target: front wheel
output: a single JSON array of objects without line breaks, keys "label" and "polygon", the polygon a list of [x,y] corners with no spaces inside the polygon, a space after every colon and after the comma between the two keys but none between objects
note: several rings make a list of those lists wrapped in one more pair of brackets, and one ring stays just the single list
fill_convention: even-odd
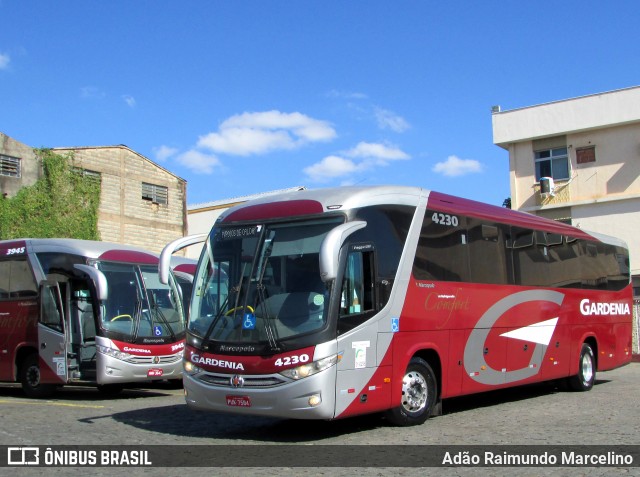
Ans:
[{"label": "front wheel", "polygon": [[594,385],[596,373],[596,364],[593,351],[590,345],[586,343],[583,343],[579,360],[578,374],[567,379],[570,388],[575,391],[589,391]]},{"label": "front wheel", "polygon": [[19,376],[23,391],[29,398],[45,398],[50,396],[56,391],[56,385],[52,384],[45,384],[41,383],[41,375],[39,365],[39,359],[37,354],[30,354],[23,362],[20,368]]},{"label": "front wheel", "polygon": [[401,405],[386,412],[386,417],[392,424],[400,426],[407,426],[416,425],[424,423],[431,413],[436,403],[437,397],[437,384],[434,372],[429,364],[424,360],[420,358],[412,358],[408,366],[402,381],[402,388]]}]

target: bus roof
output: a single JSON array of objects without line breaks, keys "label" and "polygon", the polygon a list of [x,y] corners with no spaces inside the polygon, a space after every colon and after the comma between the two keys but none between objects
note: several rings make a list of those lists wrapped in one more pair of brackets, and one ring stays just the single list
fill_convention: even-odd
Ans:
[{"label": "bus roof", "polygon": [[604,242],[628,248],[622,240],[598,233],[593,233],[556,221],[535,215],[445,194],[418,187],[383,185],[379,186],[345,187],[291,191],[249,201],[231,208],[222,213],[218,221],[224,223],[304,216],[374,205],[387,204],[418,206],[421,198],[428,198],[428,208],[449,213],[469,216],[501,223],[579,238]]},{"label": "bus roof", "polygon": [[157,264],[159,259],[157,255],[143,248],[122,244],[106,242],[86,240],[62,238],[22,238],[20,239],[4,240],[0,242],[0,254],[3,255],[1,251],[11,248],[17,248],[26,246],[28,251],[32,251],[36,253],[68,253],[83,256],[88,258],[112,261],[132,263]]}]

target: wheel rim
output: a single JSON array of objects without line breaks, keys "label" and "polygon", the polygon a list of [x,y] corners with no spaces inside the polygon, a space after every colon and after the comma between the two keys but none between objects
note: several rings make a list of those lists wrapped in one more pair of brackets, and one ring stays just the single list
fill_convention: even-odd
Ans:
[{"label": "wheel rim", "polygon": [[582,373],[583,381],[585,385],[590,383],[593,378],[593,361],[591,355],[587,353],[585,353],[582,360],[581,373]]},{"label": "wheel rim", "polygon": [[424,410],[426,406],[428,397],[428,390],[425,378],[419,373],[415,371],[410,371],[403,377],[402,394],[402,406],[407,413],[418,413]]},{"label": "wheel rim", "polygon": [[589,384],[593,378],[593,360],[589,353],[585,353],[582,357],[582,381],[585,384]]},{"label": "wheel rim", "polygon": [[37,387],[40,383],[40,372],[38,367],[36,366],[32,366],[28,368],[26,375],[27,384],[31,387],[33,388]]}]

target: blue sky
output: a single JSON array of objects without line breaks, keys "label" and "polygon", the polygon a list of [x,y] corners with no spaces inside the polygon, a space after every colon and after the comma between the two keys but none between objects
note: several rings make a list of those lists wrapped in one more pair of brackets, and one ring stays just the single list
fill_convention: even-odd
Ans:
[{"label": "blue sky", "polygon": [[126,145],[188,181],[188,205],[302,185],[312,188],[353,184],[392,184],[415,185],[498,205],[509,195],[508,154],[492,142],[491,107],[498,104],[505,110],[640,85],[640,4],[636,1],[401,1],[215,1],[88,1],[0,0],[0,131],[32,147]]}]

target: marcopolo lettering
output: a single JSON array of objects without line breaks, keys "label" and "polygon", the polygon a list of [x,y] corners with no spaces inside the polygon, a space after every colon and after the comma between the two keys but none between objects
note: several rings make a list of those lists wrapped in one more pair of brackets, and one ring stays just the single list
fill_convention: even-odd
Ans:
[{"label": "marcopolo lettering", "polygon": [[628,303],[612,303],[592,302],[588,299],[583,299],[580,303],[580,310],[582,314],[586,316],[595,315],[626,315],[630,314],[630,308]]},{"label": "marcopolo lettering", "polygon": [[191,357],[191,361],[197,364],[202,364],[212,366],[237,370],[244,370],[243,364],[241,363],[223,360],[207,357],[203,357],[197,354],[193,354]]}]

